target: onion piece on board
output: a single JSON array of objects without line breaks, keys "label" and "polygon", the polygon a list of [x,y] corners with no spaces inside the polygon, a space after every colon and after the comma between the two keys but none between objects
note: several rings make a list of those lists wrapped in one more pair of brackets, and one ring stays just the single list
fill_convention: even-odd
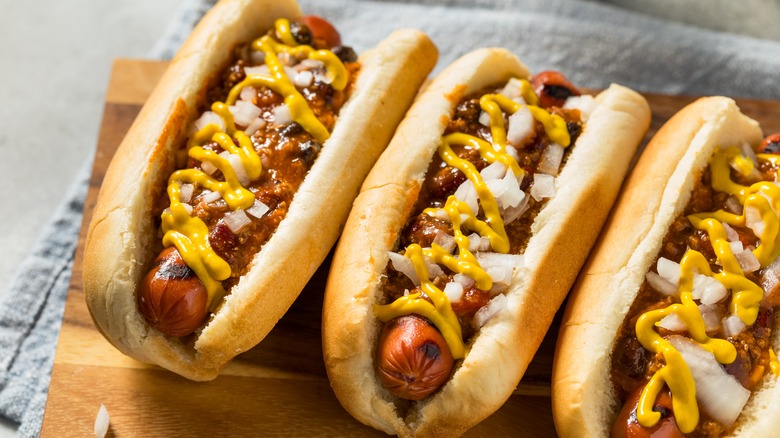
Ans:
[{"label": "onion piece on board", "polygon": [[107,410],[104,404],[101,403],[94,425],[94,429],[93,431],[96,438],[104,438],[108,431],[110,422],[110,418]]}]

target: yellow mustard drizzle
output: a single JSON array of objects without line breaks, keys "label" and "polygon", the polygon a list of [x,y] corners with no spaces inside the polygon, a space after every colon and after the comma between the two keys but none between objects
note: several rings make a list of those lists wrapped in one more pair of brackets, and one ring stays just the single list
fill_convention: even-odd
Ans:
[{"label": "yellow mustard drizzle", "polygon": [[[472,163],[457,156],[452,148],[453,144],[465,145],[476,149],[487,163],[500,162],[519,179],[524,176],[524,172],[513,157],[507,153],[507,132],[504,121],[504,112],[511,115],[524,106],[500,94],[486,94],[480,98],[480,108],[489,115],[492,143],[464,133],[452,133],[443,137],[437,152],[444,162],[464,173],[475,188],[486,220],[480,220],[468,205],[451,194],[442,208],[425,208],[424,214],[436,216],[443,211],[451,221],[458,252],[457,257],[435,244],[430,248],[423,248],[416,244],[408,245],[404,255],[411,260],[420,283],[420,288],[431,301],[427,301],[419,292],[401,297],[388,305],[374,305],[375,317],[384,322],[404,315],[417,314],[428,318],[441,332],[455,359],[464,358],[466,351],[459,322],[445,293],[430,280],[424,259],[428,258],[454,272],[470,276],[480,290],[491,290],[493,283],[490,275],[482,268],[469,248],[469,240],[462,228],[470,230],[489,240],[493,250],[500,253],[509,253],[510,245],[497,202],[480,173]],[[570,139],[566,123],[561,117],[536,106],[538,99],[527,80],[521,80],[521,92],[533,117],[541,123],[549,138],[563,146],[569,146]]]},{"label": "yellow mustard drizzle", "polygon": [[201,145],[213,141],[230,154],[238,156],[250,181],[257,179],[262,174],[262,164],[250,138],[244,131],[237,129],[229,106],[235,103],[244,86],[265,86],[282,95],[291,112],[292,120],[299,124],[319,142],[324,144],[330,133],[314,114],[304,97],[300,94],[287,74],[277,55],[282,52],[301,58],[305,57],[323,62],[334,89],[342,90],[347,86],[348,76],[345,66],[332,52],[325,50],[316,50],[304,45],[298,46],[290,31],[290,22],[286,19],[278,19],[275,23],[276,34],[281,38],[282,44],[267,35],[253,41],[252,48],[264,53],[270,76],[250,75],[231,89],[225,102],[214,102],[210,109],[221,118],[225,126],[224,130],[216,124],[208,124],[190,137],[187,144],[188,156],[198,161],[210,163],[222,172],[225,181],[219,181],[198,169],[184,169],[175,171],[169,178],[167,191],[171,205],[162,215],[163,243],[165,247],[175,245],[186,264],[195,272],[206,288],[208,295],[208,309],[214,312],[225,292],[221,282],[230,277],[231,269],[228,263],[217,255],[211,247],[208,238],[209,229],[201,219],[191,216],[189,211],[181,201],[181,183],[194,183],[214,192],[218,192],[231,210],[246,209],[252,206],[255,200],[254,194],[245,188],[228,160],[213,151],[204,149]]},{"label": "yellow mustard drizzle", "polygon": [[[720,364],[730,364],[736,359],[736,348],[726,340],[709,338],[706,333],[704,320],[692,296],[694,274],[711,276],[732,292],[730,312],[737,315],[748,326],[754,324],[764,295],[762,288],[746,278],[742,269],[731,249],[723,223],[743,227],[749,210],[757,211],[766,227],[759,237],[761,244],[753,251],[763,269],[778,256],[778,225],[780,221],[776,212],[780,210],[780,188],[771,183],[763,181],[745,187],[731,180],[729,167],[733,166],[741,175],[749,175],[754,169],[753,162],[742,155],[738,148],[731,147],[716,151],[710,162],[713,189],[734,195],[744,207],[743,213],[739,215],[720,210],[711,212],[688,215],[690,222],[697,229],[706,231],[722,270],[718,273],[714,273],[705,257],[700,252],[689,249],[680,262],[681,270],[679,289],[681,303],[644,313],[636,322],[636,336],[643,347],[655,353],[662,353],[666,363],[664,367],[653,375],[640,396],[637,411],[637,419],[642,426],[651,427],[660,420],[660,414],[652,409],[659,392],[667,385],[672,393],[673,409],[678,426],[683,433],[691,433],[696,427],[699,420],[695,383],[688,367],[678,351],[653,329],[667,315],[674,313],[685,323],[691,338],[703,348],[713,354]],[[775,358],[769,365],[776,375],[780,375],[780,366]],[[765,154],[760,154],[760,159],[765,159]],[[770,358],[775,355],[770,349]]]},{"label": "yellow mustard drizzle", "polygon": [[769,351],[769,365],[771,370],[775,376],[780,377],[780,361],[779,363],[776,355],[772,348],[770,348]]}]

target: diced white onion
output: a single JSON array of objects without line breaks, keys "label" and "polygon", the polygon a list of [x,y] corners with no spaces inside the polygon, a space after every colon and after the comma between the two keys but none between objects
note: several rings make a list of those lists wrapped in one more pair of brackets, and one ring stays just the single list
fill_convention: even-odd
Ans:
[{"label": "diced white onion", "polygon": [[581,117],[580,117],[583,122],[587,122],[589,118],[596,106],[596,102],[592,95],[583,95],[579,96],[570,96],[566,101],[562,109],[576,109],[580,110]]},{"label": "diced white onion", "polygon": [[519,204],[515,207],[511,207],[504,210],[504,220],[505,224],[509,224],[521,217],[523,213],[527,210],[530,197],[525,195],[523,192],[523,198]]},{"label": "diced white onion", "polygon": [[480,251],[486,251],[491,249],[490,240],[487,238],[483,237],[476,233],[473,233],[468,236],[469,240],[469,250],[473,252]]},{"label": "diced white onion", "polygon": [[242,101],[252,103],[257,95],[257,91],[254,87],[250,86],[244,86],[240,92],[239,97]]},{"label": "diced white onion", "polygon": [[715,278],[700,274],[696,274],[694,277],[692,295],[694,299],[698,299],[703,304],[714,304],[721,301],[723,299],[728,295],[728,289],[715,279]]},{"label": "diced white onion", "polygon": [[739,241],[739,236],[737,232],[727,223],[722,221],[721,225],[723,226],[727,236],[727,240],[730,242],[734,242]]},{"label": "diced white onion", "polygon": [[521,268],[524,264],[524,255],[505,254],[490,252],[478,252],[475,256],[479,264],[490,276],[493,281],[494,285],[490,292],[496,293],[505,290],[512,280],[513,272],[515,268]]},{"label": "diced white onion", "polygon": [[483,125],[484,126],[489,127],[490,125],[490,116],[487,112],[483,111],[482,110],[478,119],[479,123]]},{"label": "diced white onion", "polygon": [[439,246],[445,250],[450,253],[454,250],[456,246],[456,242],[454,237],[440,230],[435,237],[432,243]]},{"label": "diced white onion", "polygon": [[780,282],[780,257],[772,262],[764,271],[760,280],[760,284],[764,291],[765,298],[774,292]]},{"label": "diced white onion", "polygon": [[735,422],[750,396],[750,391],[745,388],[719,364],[713,354],[705,350],[692,341],[682,336],[670,336],[669,340],[682,356],[690,370],[696,386],[696,398],[702,407],[703,411],[728,428]]},{"label": "diced white onion", "polygon": [[246,215],[243,209],[238,209],[233,211],[226,213],[223,220],[228,227],[233,233],[238,234],[243,228],[251,223],[251,219]]},{"label": "diced white onion", "polygon": [[744,249],[743,245],[741,241],[737,240],[738,241],[731,241],[729,244],[731,250],[734,255],[735,255],[744,251]]},{"label": "diced white onion", "polygon": [[684,321],[675,313],[670,313],[658,322],[658,326],[667,330],[680,333],[687,331],[687,327]]},{"label": "diced white onion", "polygon": [[440,220],[448,222],[448,223],[451,222],[450,218],[448,214],[445,210],[442,209],[438,209],[434,211],[433,217],[434,217]]},{"label": "diced white onion", "polygon": [[759,210],[753,207],[745,207],[745,222],[746,226],[752,230],[757,237],[761,238],[765,229],[765,225],[761,217]]},{"label": "diced white onion", "polygon": [[193,210],[193,206],[189,204],[185,203],[181,203],[182,207],[191,215]]},{"label": "diced white onion", "polygon": [[428,270],[429,279],[432,279],[444,274],[444,272],[435,262],[432,257],[425,256],[424,259],[426,266],[427,272]]},{"label": "diced white onion", "polygon": [[204,190],[204,191],[201,198],[202,202],[209,203],[215,202],[221,199],[222,198],[220,192],[216,191],[212,191]]},{"label": "diced white onion", "polygon": [[484,180],[502,179],[506,175],[507,171],[507,167],[502,163],[498,161],[495,161],[480,171],[480,174]]},{"label": "diced white onion", "polygon": [[287,66],[291,65],[297,61],[296,59],[287,52],[281,52],[277,54],[277,56],[279,60],[283,65]]},{"label": "diced white onion", "polygon": [[96,438],[104,438],[108,431],[110,422],[110,418],[107,410],[105,406],[101,403],[95,422],[93,431]]},{"label": "diced white onion", "polygon": [[296,74],[294,78],[294,84],[299,87],[306,87],[310,86],[313,82],[314,78],[314,74],[311,71],[305,70]]},{"label": "diced white onion", "polygon": [[247,76],[256,76],[260,75],[263,76],[270,76],[270,71],[267,65],[260,65],[262,66],[250,67],[244,67],[244,71]]},{"label": "diced white onion", "polygon": [[246,209],[246,213],[257,218],[263,217],[270,209],[267,205],[256,199],[253,204],[253,205]]},{"label": "diced white onion", "polygon": [[672,284],[668,281],[656,273],[651,271],[646,274],[646,279],[649,285],[659,292],[667,296],[673,296],[677,294],[677,290],[676,286]]},{"label": "diced white onion", "polygon": [[478,200],[478,196],[475,188],[472,182],[468,179],[463,183],[461,184],[455,192],[454,195],[458,200],[467,204],[474,214],[478,214],[477,213],[479,209]]},{"label": "diced white onion", "polygon": [[222,158],[226,159],[231,166],[235,173],[237,178],[242,185],[245,186],[249,185],[250,180],[249,179],[241,159],[238,155],[232,154],[227,151],[224,151],[219,154]]},{"label": "diced white onion", "polygon": [[266,125],[266,121],[263,118],[259,117],[253,121],[249,124],[245,130],[245,133],[249,136],[251,136],[255,134],[258,130],[262,128]]},{"label": "diced white onion", "polygon": [[234,118],[235,123],[242,126],[248,126],[261,115],[261,109],[250,102],[239,100],[233,105],[228,107]]},{"label": "diced white onion", "polygon": [[484,268],[486,266],[493,266],[502,265],[514,268],[520,268],[524,266],[524,255],[520,254],[506,254],[491,252],[478,252],[475,256],[480,265]]},{"label": "diced white onion", "polygon": [[486,185],[495,198],[500,198],[509,188],[508,184],[502,179],[492,179],[488,180],[485,180]]},{"label": "diced white onion", "polygon": [[744,144],[740,145],[740,149],[744,156],[751,160],[754,164],[754,166],[757,166],[758,162],[756,155],[750,144],[746,143],[742,143]]},{"label": "diced white onion", "polygon": [[520,182],[511,170],[506,172],[506,174],[503,179],[506,190],[499,198],[500,203],[502,208],[505,209],[516,207],[523,201],[526,195],[520,188]]},{"label": "diced white onion", "polygon": [[312,69],[323,69],[324,67],[324,63],[318,60],[308,59],[308,58],[303,60],[299,63],[297,67],[298,67],[311,70]]},{"label": "diced white onion", "polygon": [[194,122],[194,125],[196,132],[199,131],[209,125],[212,124],[217,125],[223,132],[225,129],[225,125],[222,117],[211,111],[205,111],[201,116],[201,117]]},{"label": "diced white onion", "polygon": [[742,269],[746,273],[754,272],[761,268],[759,260],[758,260],[751,250],[745,250],[734,254]]},{"label": "diced white onion", "polygon": [[667,281],[672,284],[676,287],[679,283],[680,273],[681,269],[679,264],[664,257],[660,257],[657,262],[657,273]]},{"label": "diced white onion", "polygon": [[717,331],[720,327],[720,317],[717,310],[717,306],[713,305],[708,305],[702,304],[698,306],[698,307],[701,314],[703,318],[705,324],[705,328],[707,333],[711,333]]},{"label": "diced white onion", "polygon": [[284,125],[291,122],[292,120],[290,109],[286,104],[282,104],[273,109],[274,121],[277,125]]},{"label": "diced white onion", "polygon": [[545,198],[552,198],[555,194],[555,185],[554,187],[555,176],[537,173],[533,173],[534,181],[530,191],[531,196],[537,201],[540,201]]},{"label": "diced white onion", "polygon": [[315,82],[321,82],[319,83],[329,84],[332,82],[332,78],[330,77],[326,74],[318,72],[314,73],[314,78]]},{"label": "diced white onion", "polygon": [[285,74],[288,78],[292,80],[296,77],[298,73],[297,70],[291,67],[285,66],[284,68]]},{"label": "diced white onion", "polygon": [[522,101],[522,83],[519,79],[515,78],[510,78],[507,83],[499,94],[500,94],[510,99],[515,99],[520,98]]},{"label": "diced white onion", "polygon": [[464,289],[462,285],[456,282],[450,282],[445,285],[445,287],[443,291],[448,298],[451,303],[456,303],[460,302],[462,297],[464,293]]},{"label": "diced white onion", "polygon": [[737,198],[733,196],[729,196],[725,203],[725,210],[731,213],[741,215],[743,210],[743,206],[742,205]]},{"label": "diced white onion", "polygon": [[457,282],[457,283],[461,284],[464,289],[467,289],[471,287],[475,284],[475,281],[470,277],[466,275],[462,274],[455,274],[453,277],[453,281]]},{"label": "diced white onion", "polygon": [[775,215],[779,214],[775,208],[774,202],[772,198],[766,193],[762,192],[764,191],[759,191],[757,194],[764,198],[767,202],[770,207],[775,214]]},{"label": "diced white onion", "polygon": [[534,120],[532,115],[527,106],[521,106],[516,112],[509,116],[508,120],[507,139],[508,144],[514,146],[519,146],[526,137],[533,133],[534,125]]},{"label": "diced white onion", "polygon": [[473,323],[476,328],[481,328],[490,320],[497,315],[507,307],[507,300],[505,296],[500,293],[484,306],[477,311],[474,316]]},{"label": "diced white onion", "polygon": [[412,261],[403,255],[393,252],[389,252],[389,257],[394,269],[406,275],[416,286],[420,285],[419,279],[414,269]]},{"label": "diced white onion", "polygon": [[188,203],[192,200],[192,196],[194,192],[194,185],[190,183],[184,183],[186,184],[181,184],[180,189],[180,201],[184,203]]},{"label": "diced white onion", "polygon": [[564,154],[564,147],[556,143],[550,143],[544,150],[537,170],[542,173],[552,175],[558,175],[559,168]]},{"label": "diced white onion", "polygon": [[209,175],[213,175],[218,169],[216,166],[209,161],[204,161],[202,162],[201,163],[201,168],[205,173]]},{"label": "diced white onion", "polygon": [[723,318],[722,322],[724,333],[726,337],[733,337],[745,331],[747,327],[746,325],[739,316],[735,314],[731,314]]},{"label": "diced white onion", "polygon": [[515,161],[519,161],[520,159],[518,151],[513,147],[509,146],[508,145],[505,149],[505,153],[513,158]]},{"label": "diced white onion", "polygon": [[489,266],[486,271],[493,281],[493,285],[490,291],[493,294],[502,292],[508,288],[511,283],[513,275],[513,269],[508,266]]}]

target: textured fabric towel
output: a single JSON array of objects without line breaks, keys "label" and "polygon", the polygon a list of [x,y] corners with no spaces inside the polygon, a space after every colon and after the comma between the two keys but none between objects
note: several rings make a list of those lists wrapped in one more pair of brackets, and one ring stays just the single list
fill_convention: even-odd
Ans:
[{"label": "textured fabric towel", "polygon": [[[780,43],[713,31],[658,19],[595,2],[572,0],[430,0],[421,2],[304,0],[301,7],[307,12],[327,16],[342,32],[343,39],[360,51],[372,46],[393,29],[416,26],[431,35],[441,52],[438,70],[469,50],[486,46],[504,46],[518,54],[532,71],[560,68],[578,85],[596,88],[616,82],[644,91],[674,94],[722,94],[739,97],[780,98],[780,87],[776,87],[776,72],[780,70]],[[45,230],[29,258],[25,261],[0,305],[0,416],[20,424],[20,436],[36,436],[40,430],[54,352],[70,275],[90,166],[86,166]],[[151,57],[166,59],[173,55],[192,27],[213,2],[209,0],[186,0],[163,38],[150,53]],[[644,5],[655,2],[664,6],[663,0],[650,0]],[[690,0],[700,5],[704,0]]]}]

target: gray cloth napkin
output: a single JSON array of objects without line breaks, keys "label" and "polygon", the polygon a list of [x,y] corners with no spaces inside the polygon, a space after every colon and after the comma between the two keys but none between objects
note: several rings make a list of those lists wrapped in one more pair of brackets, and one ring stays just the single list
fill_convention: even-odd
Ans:
[{"label": "gray cloth napkin", "polygon": [[[599,3],[574,0],[491,0],[365,1],[301,0],[303,11],[328,17],[341,30],[344,41],[361,51],[374,45],[394,28],[415,27],[426,31],[438,46],[441,54],[437,71],[471,49],[487,46],[503,46],[519,54],[530,70],[557,69],[564,71],[575,84],[587,87],[604,87],[613,81],[644,91],[675,94],[723,94],[737,97],[780,98],[780,87],[776,87],[776,72],[780,71],[780,43],[713,31],[654,18]],[[90,167],[86,165],[12,282],[0,305],[0,416],[20,425],[19,436],[39,435],[48,388],[52,362],[66,297]],[[151,57],[168,59],[214,0],[186,0],[161,41],[151,51]]]}]

